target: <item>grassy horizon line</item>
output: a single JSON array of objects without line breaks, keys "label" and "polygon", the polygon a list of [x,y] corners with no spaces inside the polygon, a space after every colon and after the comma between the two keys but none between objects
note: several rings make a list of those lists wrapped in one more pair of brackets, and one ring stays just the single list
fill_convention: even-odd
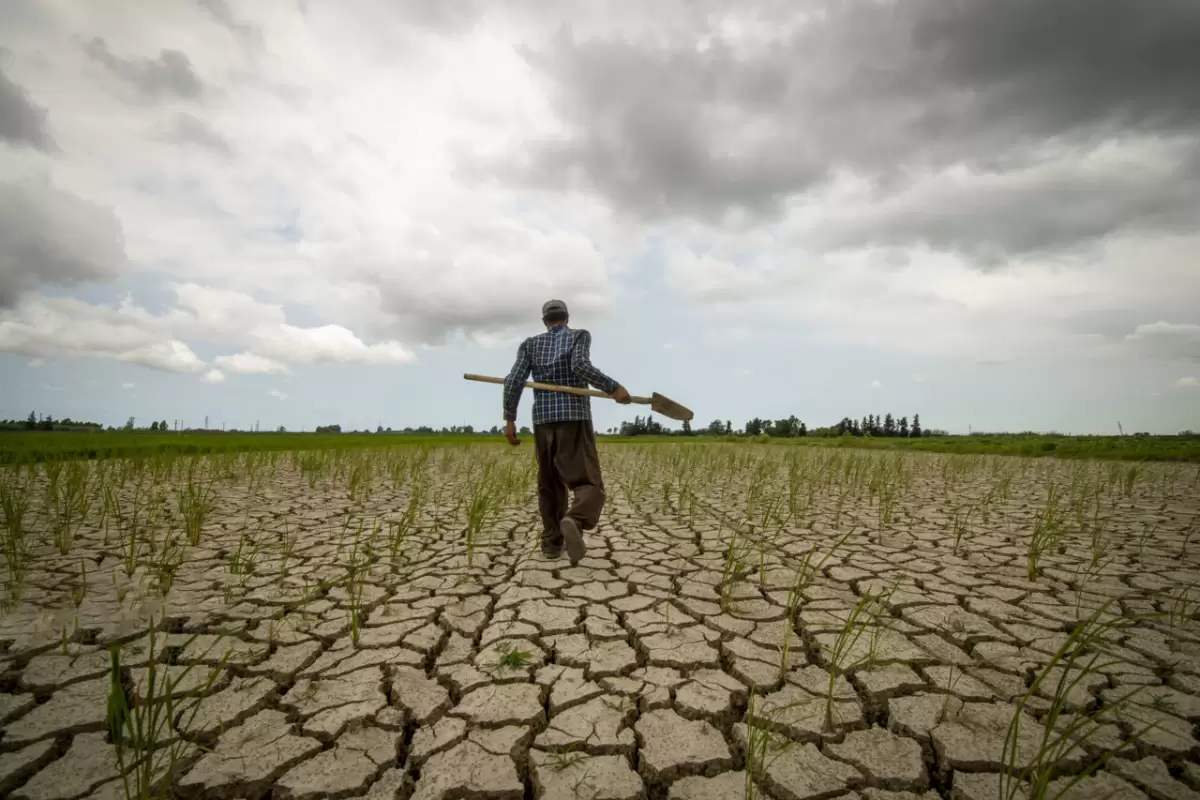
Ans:
[{"label": "grassy horizon line", "polygon": [[[245,432],[227,433],[207,431],[164,432],[133,432],[13,431],[0,434],[0,463],[24,463],[54,460],[124,458],[160,454],[195,455],[227,452],[373,448],[378,447],[455,444],[468,445],[505,445],[503,437],[484,433],[385,433]],[[809,437],[774,438],[733,434],[721,436],[703,434],[623,437],[618,435],[597,434],[603,444],[740,444],[746,446],[847,448],[974,455],[998,455],[1076,459],[1081,458],[1138,461],[1170,461],[1200,463],[1200,437],[1160,436],[1073,436],[1054,434],[999,434],[910,438],[864,437]]]}]

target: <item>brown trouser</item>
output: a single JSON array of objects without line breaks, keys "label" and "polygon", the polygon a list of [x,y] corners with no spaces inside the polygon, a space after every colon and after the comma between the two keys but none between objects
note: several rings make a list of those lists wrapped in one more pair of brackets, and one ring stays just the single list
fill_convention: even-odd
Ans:
[{"label": "brown trouser", "polygon": [[[538,474],[539,509],[543,524],[542,542],[551,546],[563,543],[560,522],[565,516],[576,520],[582,529],[592,529],[596,527],[604,505],[605,494],[592,421],[564,421],[534,425],[534,435]],[[574,502],[569,504],[568,489],[574,493]]]}]

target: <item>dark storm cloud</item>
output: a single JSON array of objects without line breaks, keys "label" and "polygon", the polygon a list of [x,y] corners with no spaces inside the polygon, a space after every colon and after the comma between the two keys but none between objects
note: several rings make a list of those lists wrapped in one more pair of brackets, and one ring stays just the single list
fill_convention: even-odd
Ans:
[{"label": "dark storm cloud", "polygon": [[90,56],[136,88],[147,98],[156,99],[169,95],[192,99],[200,97],[204,89],[203,83],[195,73],[186,54],[174,49],[163,49],[157,59],[122,59],[111,53],[105,40],[100,37],[95,37],[85,44],[85,50]]},{"label": "dark storm cloud", "polygon": [[0,183],[0,309],[14,307],[23,292],[41,285],[67,286],[86,282],[107,280],[116,276],[126,261],[122,228],[112,211],[94,204],[45,182],[30,181],[22,183]]},{"label": "dark storm cloud", "polygon": [[[739,65],[724,47],[702,54],[682,49],[660,54],[620,42],[594,41],[576,44],[566,32],[556,37],[548,54],[527,53],[531,63],[559,80],[558,113],[577,128],[577,136],[562,140],[535,144],[528,175],[535,181],[552,184],[564,177],[596,186],[618,206],[656,215],[684,209],[703,215],[718,214],[731,204],[765,211],[772,203],[794,189],[819,179],[825,166],[779,146],[722,153],[721,138],[736,135],[748,124],[764,124],[773,143],[788,136],[772,107],[781,84],[764,66]],[[737,98],[737,120],[732,124],[722,123],[714,106],[722,98]]]},{"label": "dark storm cloud", "polygon": [[193,115],[181,112],[176,115],[174,125],[168,135],[168,139],[178,143],[191,144],[206,148],[223,155],[232,155],[234,151],[232,146],[228,140],[212,128],[209,124]]},{"label": "dark storm cloud", "polygon": [[[1039,219],[1044,211],[1086,189],[1065,172],[1062,186],[1046,187],[1046,203],[1027,195],[1006,206],[983,234],[927,220],[911,231],[912,209],[878,222],[893,243],[930,238],[956,249],[964,236],[1003,252],[1065,246],[1114,231],[1133,214],[1139,224],[1179,227],[1193,224],[1196,216],[1163,207],[1194,195],[1185,188],[1200,177],[1200,91],[1200,4],[1191,0],[909,0],[905,2],[848,1],[833,4],[784,40],[736,51],[720,44],[698,49],[693,26],[665,32],[667,43],[644,44],[645,39],[577,39],[565,30],[546,47],[528,51],[528,60],[550,83],[555,110],[569,132],[561,139],[529,142],[521,156],[500,164],[466,160],[469,169],[555,188],[576,185],[596,192],[622,211],[653,218],[683,215],[713,220],[735,206],[769,216],[783,199],[821,186],[836,172],[847,171],[870,180],[880,200],[909,189],[918,178],[954,165],[1001,174],[1073,157],[1113,138],[1166,137],[1185,151],[1170,186],[1139,184],[1136,173],[1126,180],[1134,197],[1090,198],[1087,210]],[[779,15],[779,30],[786,21],[779,5],[746,8]]]},{"label": "dark storm cloud", "polygon": [[54,152],[58,149],[49,132],[46,111],[34,102],[27,91],[15,83],[0,69],[0,138],[15,144],[28,145],[44,152]]},{"label": "dark storm cloud", "polygon": [[984,263],[1002,263],[1008,255],[1055,251],[1067,245],[1098,240],[1113,232],[1188,231],[1200,220],[1200,149],[1193,140],[1160,147],[1161,166],[1116,164],[1107,169],[1088,169],[1082,162],[1062,164],[1060,168],[1034,169],[935,181],[881,198],[872,205],[826,216],[805,233],[807,241],[830,249],[922,243],[970,254]]}]

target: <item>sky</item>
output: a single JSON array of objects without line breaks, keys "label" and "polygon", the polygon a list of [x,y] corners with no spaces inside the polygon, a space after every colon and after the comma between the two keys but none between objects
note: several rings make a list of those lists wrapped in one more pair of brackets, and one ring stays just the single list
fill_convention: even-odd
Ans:
[{"label": "sky", "polygon": [[[462,380],[463,372],[505,376],[523,339],[541,331],[540,305],[552,297],[568,302],[572,326],[593,332],[592,363],[638,395],[660,392],[695,410],[696,422],[796,416],[813,428],[871,414],[919,415],[926,429],[1092,433],[1200,430],[1200,4],[1190,0],[749,0],[736,6],[705,0],[432,3],[415,0],[101,0],[9,0],[0,32],[0,418],[25,418],[31,411],[116,425],[162,419],[197,426],[301,430],[338,422],[344,429],[502,425],[500,387]],[[593,400],[596,428],[614,427],[640,409]],[[531,396],[525,393],[518,420],[529,425]]]}]

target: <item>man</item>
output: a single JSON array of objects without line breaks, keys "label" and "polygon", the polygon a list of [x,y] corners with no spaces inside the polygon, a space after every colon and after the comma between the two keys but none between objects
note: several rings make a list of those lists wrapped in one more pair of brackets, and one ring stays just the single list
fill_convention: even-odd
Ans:
[{"label": "man", "polygon": [[[543,525],[542,553],[551,560],[561,555],[564,543],[572,565],[578,563],[586,551],[582,531],[596,527],[606,499],[592,422],[589,397],[543,390],[534,390],[533,425],[537,465],[539,510]],[[589,383],[623,405],[630,402],[628,390],[593,366],[589,358],[591,339],[589,331],[570,329],[567,306],[562,300],[550,300],[543,305],[542,316],[547,332],[527,339],[520,345],[514,366],[505,380],[503,407],[506,439],[517,447],[516,413],[524,385],[532,372],[534,381],[587,389]],[[569,506],[568,489],[574,493],[574,501]]]}]

